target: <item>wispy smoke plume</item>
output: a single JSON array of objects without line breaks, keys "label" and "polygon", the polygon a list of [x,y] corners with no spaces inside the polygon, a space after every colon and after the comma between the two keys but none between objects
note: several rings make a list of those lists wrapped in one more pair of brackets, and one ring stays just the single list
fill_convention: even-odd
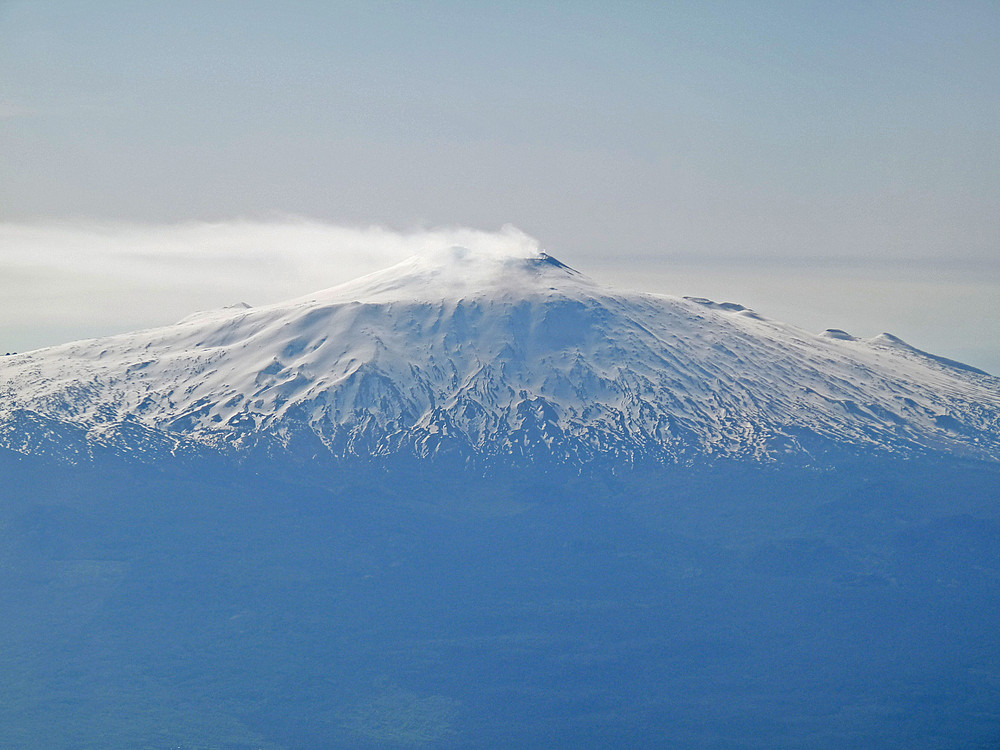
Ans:
[{"label": "wispy smoke plume", "polygon": [[236,221],[158,225],[90,221],[35,224],[0,224],[0,349],[56,343],[67,337],[115,332],[140,326],[167,324],[194,311],[242,301],[259,305],[332,286],[416,255],[456,245],[499,256],[533,256],[539,252],[539,242],[510,225],[494,232],[461,227],[432,228],[401,232],[382,227],[348,227],[295,218],[274,221]]},{"label": "wispy smoke plume", "polygon": [[163,274],[176,274],[176,280],[184,285],[223,282],[231,286],[233,274],[249,283],[247,294],[274,289],[275,282],[335,283],[417,254],[455,245],[501,256],[531,256],[539,253],[538,241],[509,225],[495,232],[460,227],[438,228],[399,232],[382,227],[345,227],[301,219],[276,222],[244,221],[150,225],[102,222],[30,224],[0,224],[0,268],[50,269],[62,272],[103,273],[115,278],[166,280]]}]

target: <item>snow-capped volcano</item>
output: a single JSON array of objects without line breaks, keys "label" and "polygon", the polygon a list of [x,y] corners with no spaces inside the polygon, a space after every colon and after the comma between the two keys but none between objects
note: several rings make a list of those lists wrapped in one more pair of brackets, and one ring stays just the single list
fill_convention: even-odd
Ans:
[{"label": "snow-capped volcano", "polygon": [[23,452],[56,451],[82,459],[98,446],[151,456],[196,445],[236,456],[295,454],[299,459],[451,455],[488,460],[547,458],[578,464],[594,459],[680,461],[703,456],[727,456],[769,461],[786,455],[810,463],[832,449],[912,455],[934,452],[1000,461],[1000,378],[920,351],[887,334],[863,341],[835,329],[818,335],[766,319],[738,305],[701,299],[621,292],[604,287],[542,252],[484,253],[451,247],[306,297],[257,308],[239,305],[191,316],[171,326],[44,349],[0,359],[0,445]]}]

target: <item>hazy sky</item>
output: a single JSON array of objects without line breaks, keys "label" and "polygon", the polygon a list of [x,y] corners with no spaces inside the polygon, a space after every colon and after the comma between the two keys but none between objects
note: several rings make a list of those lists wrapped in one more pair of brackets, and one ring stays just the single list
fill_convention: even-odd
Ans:
[{"label": "hazy sky", "polygon": [[917,345],[1000,373],[1000,5],[996,3],[545,2],[76,2],[0,0],[0,349],[18,349],[174,320],[195,308],[244,300],[255,304],[328,286],[451,233],[426,229],[462,226],[491,231],[512,223],[566,262],[600,279],[667,293],[725,297],[813,330],[839,326],[862,336],[889,330]]}]

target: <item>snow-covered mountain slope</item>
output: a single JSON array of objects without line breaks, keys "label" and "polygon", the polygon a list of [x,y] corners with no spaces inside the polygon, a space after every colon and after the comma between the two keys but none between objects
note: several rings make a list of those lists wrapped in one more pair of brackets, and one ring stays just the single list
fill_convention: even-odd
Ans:
[{"label": "snow-covered mountain slope", "polygon": [[576,464],[596,459],[684,461],[707,455],[820,463],[839,450],[912,456],[937,453],[1000,461],[1000,378],[920,351],[887,334],[863,341],[835,329],[817,336],[761,317],[742,306],[700,299],[618,292],[600,285],[545,254],[500,256],[453,248],[437,254],[415,257],[387,270],[293,301],[253,309],[243,305],[193,315],[173,326],[69,344],[0,359],[0,445],[22,452],[56,452],[77,461],[100,447],[152,457],[205,446],[240,457],[291,454],[299,458],[450,455],[487,460],[555,459]]}]

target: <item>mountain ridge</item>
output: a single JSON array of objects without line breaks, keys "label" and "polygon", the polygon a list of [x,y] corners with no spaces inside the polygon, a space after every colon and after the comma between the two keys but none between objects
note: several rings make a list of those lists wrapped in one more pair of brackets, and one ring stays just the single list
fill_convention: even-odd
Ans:
[{"label": "mountain ridge", "polygon": [[738,304],[610,290],[543,252],[479,253],[463,248],[448,248],[292,301],[252,308],[243,304],[195,314],[173,325],[29,352],[0,359],[0,445],[27,453],[72,434],[84,458],[92,445],[150,460],[200,448],[237,457],[290,454],[339,459],[404,456],[424,459],[447,455],[488,462],[550,461],[580,465],[593,461],[682,463],[705,457],[823,464],[830,452],[912,456],[935,453],[1000,462],[1000,379],[914,348],[889,334],[863,341],[837,331],[816,335],[762,317]]}]

